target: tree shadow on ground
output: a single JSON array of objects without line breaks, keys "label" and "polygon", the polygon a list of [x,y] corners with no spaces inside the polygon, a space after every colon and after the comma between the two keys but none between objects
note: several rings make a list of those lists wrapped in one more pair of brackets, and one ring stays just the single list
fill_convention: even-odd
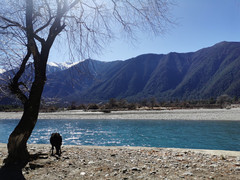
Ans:
[{"label": "tree shadow on ground", "polygon": [[[26,180],[22,172],[23,168],[29,163],[36,160],[44,158],[42,157],[47,155],[48,154],[41,153],[37,153],[35,154],[31,154],[28,161],[26,163],[22,163],[7,165],[3,165],[0,169],[0,180]],[[31,168],[34,169],[38,168],[38,166],[34,166],[34,163]]]},{"label": "tree shadow on ground", "polygon": [[0,168],[0,179],[3,180],[25,180],[25,178],[22,173],[22,170],[25,165],[24,166],[22,165],[9,165],[7,166],[5,165]]}]

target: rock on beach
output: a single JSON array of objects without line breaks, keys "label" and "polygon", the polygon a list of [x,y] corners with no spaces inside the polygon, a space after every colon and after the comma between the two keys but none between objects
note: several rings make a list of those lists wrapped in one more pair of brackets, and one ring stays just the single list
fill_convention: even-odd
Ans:
[{"label": "rock on beach", "polygon": [[[22,170],[24,177],[27,179],[51,180],[56,179],[73,179],[71,180],[85,179],[166,179],[240,179],[240,152],[228,151],[195,150],[185,149],[156,148],[134,147],[108,147],[86,146],[62,146],[62,157],[51,156],[50,145],[35,145],[27,145],[31,155],[32,153],[38,156],[28,163]],[[3,161],[7,154],[6,144],[0,144],[0,165],[2,165]]]}]

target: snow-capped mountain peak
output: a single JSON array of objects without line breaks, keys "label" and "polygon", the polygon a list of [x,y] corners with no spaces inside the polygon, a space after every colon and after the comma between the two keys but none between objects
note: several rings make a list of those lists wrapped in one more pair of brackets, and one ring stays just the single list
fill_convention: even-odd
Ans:
[{"label": "snow-capped mountain peak", "polygon": [[79,61],[77,62],[65,62],[59,63],[53,62],[49,62],[48,65],[53,67],[60,68],[62,70],[67,69],[79,63]]},{"label": "snow-capped mountain peak", "polygon": [[47,71],[48,69],[48,73],[50,73],[54,72],[68,69],[77,64],[84,61],[85,60],[80,60],[82,61],[72,62],[59,62],[61,63],[54,62],[50,62],[46,63],[48,64]]},{"label": "snow-capped mountain peak", "polygon": [[[72,62],[59,62],[61,63],[53,62],[48,62],[47,65],[48,65],[47,68],[47,72],[48,74],[53,72],[62,71],[60,70],[65,70],[72,67],[73,66],[81,62],[86,61],[84,60],[80,60],[82,61]],[[0,68],[0,74],[2,74],[7,71],[6,69],[2,68]]]},{"label": "snow-capped mountain peak", "polygon": [[73,61],[59,62],[60,63],[54,62],[48,62],[48,65],[56,67],[63,69],[67,69],[81,62],[86,61],[84,60],[79,60],[81,61],[71,62]]},{"label": "snow-capped mountain peak", "polygon": [[7,71],[4,69],[0,69],[0,74],[2,74]]}]

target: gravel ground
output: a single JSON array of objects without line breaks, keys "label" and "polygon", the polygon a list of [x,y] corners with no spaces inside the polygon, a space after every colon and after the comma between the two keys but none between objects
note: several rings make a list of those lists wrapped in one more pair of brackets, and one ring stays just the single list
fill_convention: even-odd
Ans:
[{"label": "gravel ground", "polygon": [[[28,163],[22,171],[22,173],[27,180],[49,180],[55,180],[64,179],[68,180],[83,179],[120,179],[124,180],[131,179],[213,179],[232,179],[230,180],[240,179],[240,152],[230,151],[199,150],[181,149],[157,148],[131,147],[107,147],[85,146],[62,146],[62,157],[51,156],[50,151],[50,145],[29,145],[28,147],[31,154],[38,155],[36,159]],[[7,153],[6,144],[0,144],[0,166]]]}]

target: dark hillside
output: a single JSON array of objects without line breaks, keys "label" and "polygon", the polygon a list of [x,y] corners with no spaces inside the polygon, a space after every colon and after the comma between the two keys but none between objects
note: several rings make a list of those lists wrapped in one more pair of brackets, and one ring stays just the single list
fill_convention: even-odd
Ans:
[{"label": "dark hillside", "polygon": [[151,54],[140,55],[140,56],[123,61],[104,62],[89,59],[81,62],[65,70],[55,69],[48,71],[46,86],[44,90],[44,97],[51,98],[58,98],[70,102],[96,102],[107,101],[111,98],[124,98],[137,101],[148,98],[154,97],[158,100],[170,100],[177,99],[181,100],[190,99],[196,99],[215,98],[226,93],[232,97],[240,97],[240,43],[236,42],[221,42],[211,47],[205,48],[195,52],[187,53],[170,53],[165,55]]}]

